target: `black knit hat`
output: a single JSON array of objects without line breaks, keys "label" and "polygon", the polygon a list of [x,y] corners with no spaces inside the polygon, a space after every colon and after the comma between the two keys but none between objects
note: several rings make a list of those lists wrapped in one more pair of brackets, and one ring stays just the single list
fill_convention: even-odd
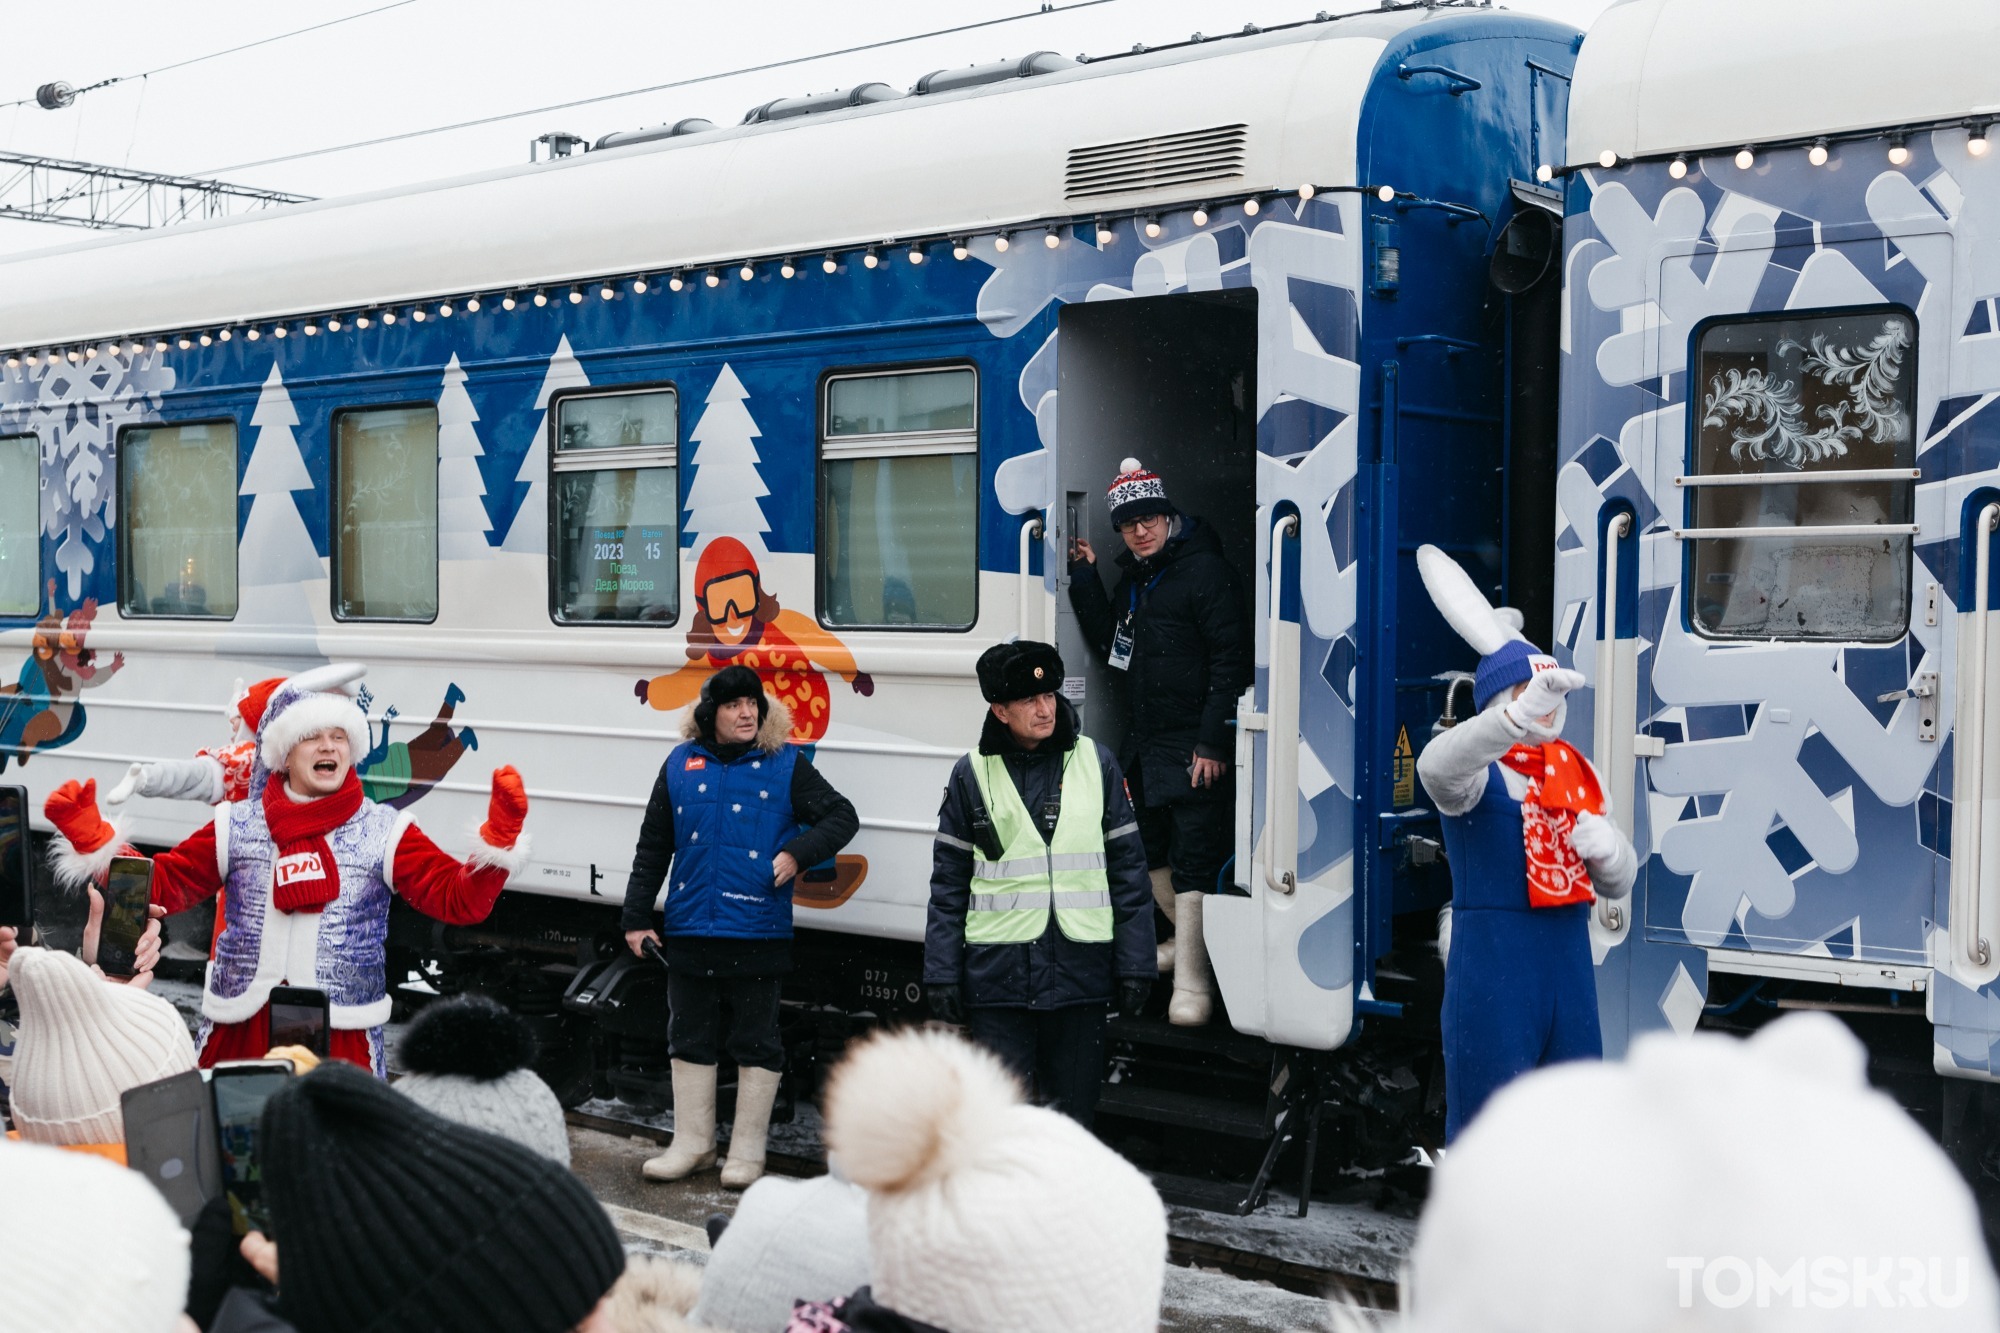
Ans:
[{"label": "black knit hat", "polygon": [[624,1270],[625,1254],[605,1210],[571,1172],[516,1143],[439,1118],[355,1067],[335,1062],[291,1081],[266,1104],[261,1151],[265,1191],[282,1260],[281,1313],[305,1333],[568,1333],[590,1313]]},{"label": "black knit hat", "polygon": [[714,718],[721,704],[739,699],[756,698],[760,726],[768,716],[770,704],[761,679],[753,669],[740,665],[730,665],[711,675],[703,684],[694,714],[697,729],[704,738],[714,738]]},{"label": "black knit hat", "polygon": [[1064,675],[1064,664],[1057,650],[1049,644],[1022,640],[998,644],[985,651],[975,665],[983,697],[990,703],[1001,703],[1060,691]]}]

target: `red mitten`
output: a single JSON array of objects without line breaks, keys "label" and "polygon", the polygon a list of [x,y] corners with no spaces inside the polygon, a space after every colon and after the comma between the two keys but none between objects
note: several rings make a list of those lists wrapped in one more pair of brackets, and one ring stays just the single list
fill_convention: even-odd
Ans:
[{"label": "red mitten", "polygon": [[95,779],[80,784],[74,780],[66,781],[46,798],[44,813],[66,838],[77,853],[88,855],[97,851],[116,836],[116,829],[101,816],[97,802]]},{"label": "red mitten", "polygon": [[528,808],[528,799],[522,778],[514,766],[508,765],[495,770],[492,774],[488,818],[479,830],[481,839],[490,846],[503,849],[513,847],[521,832]]}]

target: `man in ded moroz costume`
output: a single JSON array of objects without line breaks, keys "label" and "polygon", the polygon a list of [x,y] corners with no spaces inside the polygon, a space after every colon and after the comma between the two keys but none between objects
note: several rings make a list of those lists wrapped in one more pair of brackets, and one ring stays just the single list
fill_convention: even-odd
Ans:
[{"label": "man in ded moroz costume", "polygon": [[1442,1024],[1446,1074],[1447,1137],[1453,1139],[1497,1089],[1524,1072],[1559,1061],[1601,1058],[1602,1047],[1589,936],[1589,915],[1597,893],[1616,900],[1629,892],[1636,874],[1635,850],[1610,819],[1598,776],[1590,762],[1560,738],[1567,696],[1585,680],[1524,640],[1518,613],[1492,607],[1462,568],[1436,547],[1425,545],[1416,557],[1425,586],[1447,622],[1481,655],[1473,686],[1476,714],[1434,737],[1418,758],[1418,773],[1441,814],[1453,885],[1451,913],[1440,939],[1447,955]]},{"label": "man in ded moroz costume", "polygon": [[[385,971],[390,894],[399,895],[422,913],[451,925],[485,920],[510,876],[527,862],[526,793],[519,773],[510,766],[494,771],[488,815],[475,850],[461,862],[444,853],[405,814],[365,799],[352,762],[367,747],[366,717],[346,691],[364,668],[337,664],[302,673],[271,689],[257,722],[257,746],[247,799],[221,803],[212,822],[154,861],[153,901],[175,914],[225,889],[222,926],[215,939],[202,1006],[200,1064],[262,1056],[269,1048],[268,994],[277,985],[311,986],[327,992],[331,1011],[331,1056],[383,1074],[382,1028],[391,1013]],[[44,810],[60,832],[50,850],[59,881],[72,886],[103,878],[113,855],[130,854],[120,833],[97,810],[95,784],[68,782],[49,795]]]}]

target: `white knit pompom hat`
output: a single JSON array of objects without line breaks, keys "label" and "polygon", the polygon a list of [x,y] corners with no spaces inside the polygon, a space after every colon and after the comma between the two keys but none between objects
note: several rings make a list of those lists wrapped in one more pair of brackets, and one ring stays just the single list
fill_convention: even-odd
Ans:
[{"label": "white knit pompom hat", "polygon": [[827,1093],[827,1140],[832,1164],[869,1192],[870,1268],[874,1298],[903,1316],[959,1333],[1150,1333],[1158,1326],[1166,1253],[1166,1211],[1148,1179],[1074,1121],[1055,1112],[1022,1104],[1019,1086],[993,1055],[949,1033],[905,1029],[868,1040],[839,1068]]},{"label": "white knit pompom hat", "polygon": [[57,1146],[124,1142],[121,1096],[126,1090],[195,1068],[196,1056],[186,1024],[170,1002],[139,989],[105,980],[73,955],[40,948],[21,948],[12,956],[11,981],[21,1009],[11,1081],[11,1114],[24,1140]]},{"label": "white knit pompom hat", "polygon": [[157,1190],[139,1174],[92,1155],[0,1139],[0,1255],[5,1255],[6,1283],[0,1298],[0,1329],[30,1333],[169,1333],[177,1327],[186,1300],[190,1265],[189,1236]]},{"label": "white knit pompom hat", "polygon": [[[1646,1333],[1670,1329],[1787,1333],[1987,1333],[2000,1326],[2000,1301],[1972,1195],[1948,1158],[1896,1102],[1866,1085],[1866,1052],[1851,1032],[1827,1014],[1784,1017],[1746,1041],[1710,1033],[1645,1035],[1622,1063],[1577,1061],[1532,1072],[1501,1089],[1459,1137],[1437,1171],[1410,1260],[1406,1327],[1440,1333]],[[1886,1272],[1883,1286],[1867,1293],[1859,1284]],[[1913,1273],[1923,1306],[1905,1299]]]}]

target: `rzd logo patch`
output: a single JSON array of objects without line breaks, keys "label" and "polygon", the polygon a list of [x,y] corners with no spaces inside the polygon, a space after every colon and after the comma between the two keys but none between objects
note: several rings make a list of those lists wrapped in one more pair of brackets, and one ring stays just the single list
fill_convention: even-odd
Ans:
[{"label": "rzd logo patch", "polygon": [[705,769],[706,761],[704,757],[691,754],[684,763],[684,771],[694,771]]},{"label": "rzd logo patch", "polygon": [[310,851],[282,857],[277,861],[275,868],[275,885],[282,887],[301,881],[320,880],[326,878],[324,867],[319,853]]}]

